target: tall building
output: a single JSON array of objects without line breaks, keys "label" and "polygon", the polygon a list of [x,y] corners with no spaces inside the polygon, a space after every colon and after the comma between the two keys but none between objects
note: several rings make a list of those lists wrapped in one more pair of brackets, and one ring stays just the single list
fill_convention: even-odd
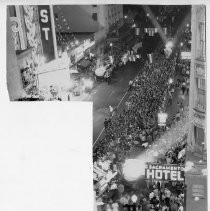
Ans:
[{"label": "tall building", "polygon": [[[72,33],[76,34],[77,33],[87,33],[91,32],[94,33],[94,37],[97,48],[97,55],[98,59],[97,66],[100,66],[103,61],[104,47],[104,42],[108,33],[111,31],[117,31],[123,24],[123,5],[116,5],[111,5],[54,5],[54,13],[58,20],[59,24],[64,32]],[[70,28],[64,26],[67,22]],[[60,15],[62,17],[59,19]],[[64,19],[65,17],[65,21],[63,21]]]},{"label": "tall building", "polygon": [[7,82],[10,100],[17,100],[23,96],[36,85],[36,78],[35,73],[38,64],[38,60],[43,54],[42,44],[40,34],[40,27],[38,17],[38,6],[20,5],[11,6],[13,5],[7,7]]},{"label": "tall building", "polygon": [[190,130],[188,140],[188,144],[190,149],[194,152],[202,155],[205,150],[207,149],[205,132],[206,122],[206,47],[205,28],[206,24],[205,17],[205,6],[192,6],[192,51],[190,80],[190,96],[189,100],[190,110]]},{"label": "tall building", "polygon": [[198,210],[207,211],[207,165],[206,161],[207,159],[206,152],[207,148],[206,135],[206,30],[206,9],[204,5],[192,5],[191,29],[192,33],[191,58],[190,83],[189,112],[189,122],[188,145],[188,150],[186,156],[186,164],[185,181],[187,186],[186,199],[186,211],[196,211]]}]

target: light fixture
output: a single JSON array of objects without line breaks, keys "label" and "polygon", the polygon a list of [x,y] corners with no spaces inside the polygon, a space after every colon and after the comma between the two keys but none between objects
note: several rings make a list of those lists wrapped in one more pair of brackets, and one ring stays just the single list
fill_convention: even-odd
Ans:
[{"label": "light fixture", "polygon": [[181,41],[180,46],[183,46],[183,42],[182,43]]},{"label": "light fixture", "polygon": [[110,43],[110,47],[114,46],[113,45],[113,43]]},{"label": "light fixture", "polygon": [[196,196],[194,199],[195,201],[199,201],[200,198]]},{"label": "light fixture", "polygon": [[134,193],[134,195],[132,195],[131,199],[133,203],[136,203],[137,199],[137,197]]},{"label": "light fixture", "polygon": [[149,17],[149,13],[147,13],[147,17]]},{"label": "light fixture", "polygon": [[139,159],[127,159],[124,164],[123,167],[123,172],[124,178],[128,181],[133,181],[137,180],[137,179],[145,174],[145,169],[144,171],[145,166],[145,162]]},{"label": "light fixture", "polygon": [[124,18],[127,19],[127,15],[125,15]]},{"label": "light fixture", "polygon": [[136,24],[133,24],[132,28],[133,26],[133,28],[136,27]]},{"label": "light fixture", "polygon": [[169,78],[169,82],[168,80],[169,84],[171,84],[173,83],[173,79],[171,78]]},{"label": "light fixture", "polygon": [[171,49],[174,45],[172,41],[168,41],[165,46],[166,48],[170,48]]}]

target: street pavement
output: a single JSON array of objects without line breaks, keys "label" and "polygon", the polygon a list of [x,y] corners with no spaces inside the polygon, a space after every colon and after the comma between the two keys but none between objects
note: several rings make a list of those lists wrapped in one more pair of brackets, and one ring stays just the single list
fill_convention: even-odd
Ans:
[{"label": "street pavement", "polygon": [[[122,109],[125,103],[129,96],[129,92],[127,92],[128,88],[129,81],[134,79],[138,72],[142,70],[143,65],[143,61],[141,59],[140,61],[127,63],[127,65],[121,67],[116,71],[112,77],[112,81],[109,86],[106,82],[99,82],[90,94],[84,94],[73,99],[75,101],[88,101],[93,102],[93,144],[101,139],[103,135],[104,122],[105,118],[108,118],[110,114],[109,109],[109,104],[114,108],[118,107],[118,111]],[[172,105],[169,106],[166,111],[168,114],[168,118],[171,118],[176,115],[177,109],[177,101],[182,102],[184,106],[188,106],[189,96],[185,95],[182,95],[180,88],[176,88],[173,96]],[[175,79],[183,77],[179,72]]]},{"label": "street pavement", "polygon": [[[83,98],[82,100],[84,101],[88,101],[93,102],[93,141],[94,143],[102,132],[104,127],[104,122],[105,118],[108,118],[110,114],[109,112],[109,108],[110,104],[113,108],[119,107],[119,108],[124,105],[124,103],[129,95],[127,92],[129,81],[134,79],[137,74],[141,69],[143,65],[143,61],[141,59],[140,61],[132,62],[127,63],[125,66],[119,67],[113,75],[112,78],[111,84],[109,85],[105,82],[98,82],[98,85],[94,88],[90,94],[86,94],[82,97],[78,97],[78,99]],[[77,98],[74,99],[77,100]]]}]

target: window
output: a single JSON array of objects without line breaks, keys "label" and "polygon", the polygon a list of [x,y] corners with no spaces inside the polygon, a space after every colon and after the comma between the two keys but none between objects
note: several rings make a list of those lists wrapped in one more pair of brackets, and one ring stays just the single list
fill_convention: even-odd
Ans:
[{"label": "window", "polygon": [[54,17],[57,21],[58,19],[58,14],[56,13],[54,13]]},{"label": "window", "polygon": [[92,15],[92,19],[95,21],[97,21],[97,13],[93,13]]},{"label": "window", "polygon": [[195,139],[195,143],[199,145],[203,145],[202,144],[204,141],[204,130],[201,128],[194,126],[194,133]]},{"label": "window", "polygon": [[206,98],[205,94],[201,93],[198,91],[197,98],[197,102],[199,105],[204,106],[206,105]]},{"label": "window", "polygon": [[205,79],[203,79],[197,78],[198,89],[203,90],[205,90]]},{"label": "window", "polygon": [[92,5],[93,7],[97,7],[97,5]]},{"label": "window", "polygon": [[204,22],[199,22],[198,29],[199,27],[199,33],[198,31],[199,35],[199,39],[200,43],[199,42],[200,48],[200,54],[199,56],[203,58],[205,57],[205,49],[206,51],[205,46],[205,26]]},{"label": "window", "polygon": [[9,9],[10,17],[15,17],[16,15],[16,13],[15,6],[9,6]]}]

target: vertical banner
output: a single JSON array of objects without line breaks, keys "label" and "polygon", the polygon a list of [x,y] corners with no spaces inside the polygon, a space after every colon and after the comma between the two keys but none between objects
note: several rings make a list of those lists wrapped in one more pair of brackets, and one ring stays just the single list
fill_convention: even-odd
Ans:
[{"label": "vertical banner", "polygon": [[53,31],[52,24],[51,20],[50,7],[49,5],[39,5],[38,8],[39,18],[40,28],[41,38],[43,50],[43,54],[45,58],[45,61],[46,63],[55,59],[54,43],[53,38]]},{"label": "vertical banner", "polygon": [[140,35],[140,28],[135,28],[135,35],[138,36]]},{"label": "vertical banner", "polygon": [[152,64],[153,62],[153,60],[152,53],[150,54],[148,54],[149,63]]},{"label": "vertical banner", "polygon": [[163,29],[165,35],[167,35],[167,28],[165,26]]}]

